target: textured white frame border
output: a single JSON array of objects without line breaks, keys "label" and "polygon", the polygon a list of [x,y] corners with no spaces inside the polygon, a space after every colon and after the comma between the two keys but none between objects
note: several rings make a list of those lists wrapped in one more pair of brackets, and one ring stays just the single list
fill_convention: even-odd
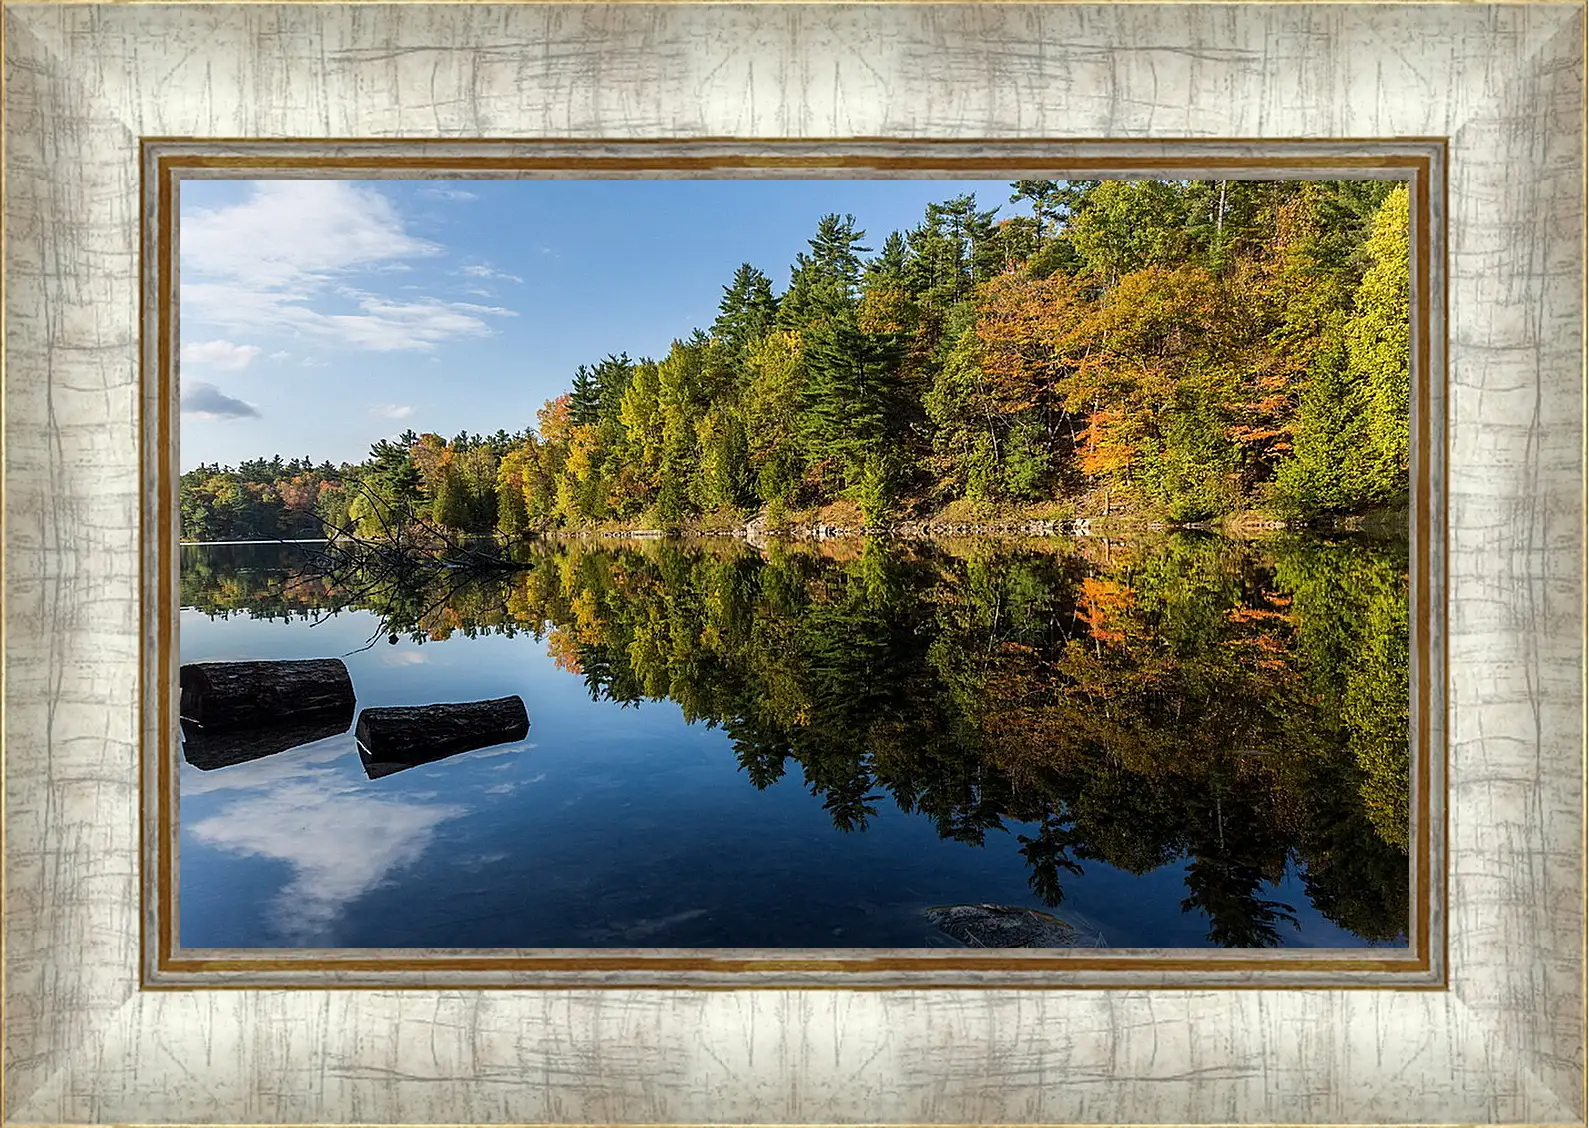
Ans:
[{"label": "textured white frame border", "polygon": [[[1583,7],[1576,5],[882,6],[91,5],[5,4],[5,562],[4,1123],[1245,1122],[1584,1122],[1583,643]],[[528,991],[344,990],[139,991],[138,552],[139,145],[141,137],[418,137],[1341,138],[1449,137],[1449,539],[1450,934],[1449,990]]]}]

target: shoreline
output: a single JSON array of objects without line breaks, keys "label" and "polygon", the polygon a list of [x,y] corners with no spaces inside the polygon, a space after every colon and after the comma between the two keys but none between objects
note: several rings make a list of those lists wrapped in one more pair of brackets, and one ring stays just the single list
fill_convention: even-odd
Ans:
[{"label": "shoreline", "polygon": [[625,540],[699,539],[739,539],[755,545],[773,542],[793,543],[868,538],[913,541],[965,539],[1050,539],[1129,538],[1135,536],[1197,533],[1234,539],[1244,539],[1280,533],[1402,535],[1401,529],[1377,528],[1359,518],[1327,523],[1278,519],[1189,523],[1105,521],[1081,518],[1064,520],[960,522],[956,521],[911,521],[875,526],[826,523],[770,528],[754,521],[731,526],[700,526],[687,524],[665,527],[630,526],[551,530],[537,535],[538,539]]},{"label": "shoreline", "polygon": [[[773,527],[761,516],[748,520],[713,522],[689,521],[666,526],[605,524],[575,528],[555,528],[507,539],[506,544],[564,540],[740,540],[757,547],[772,543],[796,544],[872,538],[911,542],[975,539],[1018,540],[1125,539],[1192,533],[1241,540],[1280,534],[1364,534],[1376,537],[1408,536],[1408,510],[1400,509],[1325,519],[1288,519],[1254,511],[1230,514],[1218,519],[1186,523],[1123,516],[1062,518],[991,517],[980,520],[945,519],[942,515],[872,526],[840,520],[811,520],[803,515],[800,521]],[[216,547],[264,544],[324,544],[327,538],[263,539],[254,540],[180,541],[180,547]]]}]

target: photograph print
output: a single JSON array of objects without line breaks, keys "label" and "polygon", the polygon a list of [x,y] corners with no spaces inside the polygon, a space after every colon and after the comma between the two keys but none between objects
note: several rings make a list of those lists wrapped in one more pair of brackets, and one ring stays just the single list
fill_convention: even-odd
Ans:
[{"label": "photograph print", "polygon": [[184,180],[179,209],[180,687],[178,926],[183,947],[250,949],[556,948],[1407,949],[1410,911],[1409,622],[1410,206],[1399,179]]}]

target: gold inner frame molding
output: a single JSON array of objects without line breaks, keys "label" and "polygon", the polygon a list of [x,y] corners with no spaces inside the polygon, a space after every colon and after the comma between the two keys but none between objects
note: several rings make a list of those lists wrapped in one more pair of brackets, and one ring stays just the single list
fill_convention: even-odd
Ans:
[{"label": "gold inner frame molding", "polygon": [[[503,140],[483,141],[146,139],[142,141],[140,281],[141,611],[144,644],[139,691],[143,737],[140,781],[142,978],[145,989],[415,987],[776,989],[1295,987],[1444,989],[1446,982],[1445,780],[1446,552],[1445,348],[1446,140],[1438,138],[1120,142],[1073,140],[901,141],[888,139],[635,141]],[[1274,950],[1105,950],[825,949],[480,949],[183,949],[177,937],[176,630],[178,600],[176,502],[177,199],[182,180],[271,178],[430,179],[826,177],[1195,178],[1212,172],[1236,179],[1385,177],[1409,181],[1412,199],[1411,716],[1412,900],[1406,949]]]}]

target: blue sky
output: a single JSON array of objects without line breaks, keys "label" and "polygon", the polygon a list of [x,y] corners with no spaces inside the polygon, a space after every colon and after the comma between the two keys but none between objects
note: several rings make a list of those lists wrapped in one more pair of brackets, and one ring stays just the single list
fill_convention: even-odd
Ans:
[{"label": "blue sky", "polygon": [[372,442],[410,428],[438,433],[516,431],[532,424],[542,402],[566,390],[575,367],[613,353],[661,357],[674,339],[711,324],[724,287],[742,261],[761,267],[781,293],[793,261],[825,212],[853,213],[874,251],[890,231],[917,225],[927,204],[967,191],[1005,216],[1027,208],[1009,204],[1007,181],[813,180],[382,181],[279,180],[271,181],[187,181],[182,185],[179,229],[181,468],[273,455],[349,461],[363,458]]}]

